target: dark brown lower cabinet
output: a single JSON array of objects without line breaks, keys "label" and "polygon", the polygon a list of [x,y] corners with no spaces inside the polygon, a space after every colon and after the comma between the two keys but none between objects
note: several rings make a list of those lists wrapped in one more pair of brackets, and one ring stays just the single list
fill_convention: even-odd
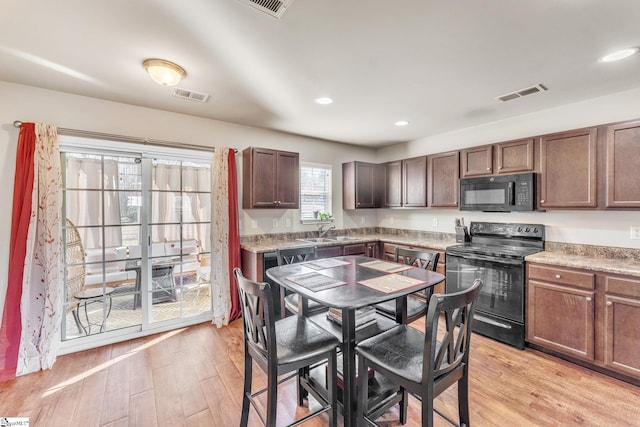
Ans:
[{"label": "dark brown lower cabinet", "polygon": [[640,359],[637,352],[640,347],[640,277],[606,274],[600,272],[541,264],[527,263],[527,342],[535,347],[569,359],[636,384],[640,384]]}]

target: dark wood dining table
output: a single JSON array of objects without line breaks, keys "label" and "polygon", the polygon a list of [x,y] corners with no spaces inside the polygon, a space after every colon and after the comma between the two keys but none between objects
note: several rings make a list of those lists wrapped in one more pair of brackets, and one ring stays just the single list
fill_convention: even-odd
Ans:
[{"label": "dark wood dining table", "polygon": [[[327,319],[326,313],[315,314],[309,318],[336,335],[342,342],[342,395],[344,427],[356,426],[356,366],[355,345],[360,341],[390,328],[406,319],[407,313],[407,295],[433,286],[443,281],[445,277],[439,273],[382,261],[375,258],[356,256],[343,256],[274,267],[266,271],[267,277],[277,284],[298,294],[301,313],[308,316],[308,299],[313,300],[323,305],[337,309],[341,312],[342,322],[341,326]],[[356,310],[392,299],[396,300],[396,321],[377,315],[375,324],[356,330]],[[402,282],[401,287],[393,286]]]}]

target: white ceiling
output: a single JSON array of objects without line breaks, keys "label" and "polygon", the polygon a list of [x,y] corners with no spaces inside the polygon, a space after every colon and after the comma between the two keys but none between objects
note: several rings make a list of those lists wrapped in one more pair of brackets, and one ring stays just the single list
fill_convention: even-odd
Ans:
[{"label": "white ceiling", "polygon": [[[294,0],[279,20],[236,0],[55,0],[3,0],[0,9],[0,80],[159,109],[354,144],[382,146],[485,123],[640,86],[640,54],[614,64],[600,64],[597,59],[612,50],[640,45],[640,0],[394,0]],[[173,89],[153,84],[141,66],[145,58],[163,58],[184,66],[188,75],[177,87],[212,94],[205,104],[170,96]],[[506,103],[496,102],[495,97],[541,83],[550,90]],[[318,96],[331,96],[335,104],[324,106],[312,102]],[[392,124],[399,119],[409,120],[411,125],[400,128]]]}]

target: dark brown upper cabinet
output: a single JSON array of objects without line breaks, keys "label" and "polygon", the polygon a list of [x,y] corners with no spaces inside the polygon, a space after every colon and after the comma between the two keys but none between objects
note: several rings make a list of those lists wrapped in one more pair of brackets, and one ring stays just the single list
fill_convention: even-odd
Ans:
[{"label": "dark brown upper cabinet", "polygon": [[460,158],[459,151],[453,151],[451,152],[442,153],[427,156],[428,160],[428,191],[429,207],[458,207],[458,201],[460,166]]},{"label": "dark brown upper cabinet", "polygon": [[494,144],[494,162],[495,166],[494,171],[495,174],[506,174],[527,172],[531,172],[535,171],[535,139],[532,138],[518,140],[498,143]]},{"label": "dark brown upper cabinet", "polygon": [[533,138],[524,139],[504,142],[465,149],[461,150],[461,177],[465,178],[470,177],[492,175],[531,172],[535,171],[534,155],[535,139]]},{"label": "dark brown upper cabinet", "polygon": [[390,162],[384,164],[384,176],[385,180],[384,187],[383,207],[427,207],[427,156],[420,156],[420,157]]},{"label": "dark brown upper cabinet", "polygon": [[374,208],[379,207],[379,190],[382,184],[379,171],[383,166],[370,163],[354,161],[354,162],[343,163],[342,167],[343,177],[343,209],[351,209]]},{"label": "dark brown upper cabinet", "polygon": [[391,208],[396,207],[403,207],[402,188],[403,187],[402,160],[395,161],[384,163],[384,179],[385,177],[384,188],[383,207]]},{"label": "dark brown upper cabinet", "polygon": [[243,152],[243,208],[268,208],[295,209],[299,208],[299,179],[300,175],[299,166],[299,153],[262,148],[248,147]]},{"label": "dark brown upper cabinet", "polygon": [[539,200],[539,208],[595,208],[597,204],[597,191],[596,187],[597,177],[597,131],[595,127],[587,128],[542,136],[540,142],[541,156],[541,166]]},{"label": "dark brown upper cabinet", "polygon": [[634,121],[608,126],[606,130],[606,195],[606,208],[640,208],[640,121]]},{"label": "dark brown upper cabinet", "polygon": [[461,173],[461,177],[465,178],[493,174],[493,145],[486,145],[484,146],[476,147],[460,150],[461,163],[462,167]]}]

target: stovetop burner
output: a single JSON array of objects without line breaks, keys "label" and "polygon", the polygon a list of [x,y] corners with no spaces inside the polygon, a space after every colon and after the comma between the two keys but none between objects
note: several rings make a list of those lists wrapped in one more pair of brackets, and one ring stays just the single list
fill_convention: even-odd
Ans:
[{"label": "stovetop burner", "polygon": [[447,253],[458,254],[472,253],[489,257],[522,259],[528,255],[544,250],[544,225],[538,224],[471,222],[470,228],[471,242],[447,247]]}]

